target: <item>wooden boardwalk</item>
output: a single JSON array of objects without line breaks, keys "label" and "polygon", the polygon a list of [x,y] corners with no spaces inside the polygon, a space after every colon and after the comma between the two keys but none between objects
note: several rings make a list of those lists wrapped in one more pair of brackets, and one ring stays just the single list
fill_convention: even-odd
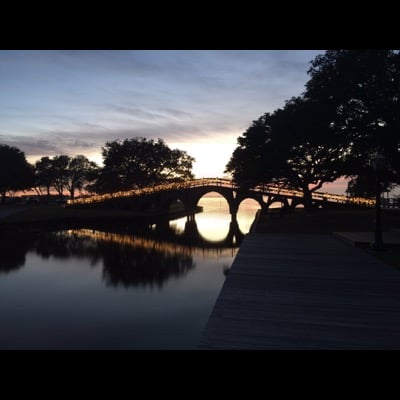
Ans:
[{"label": "wooden boardwalk", "polygon": [[243,242],[225,281],[210,317],[199,346],[200,349],[299,349],[400,349],[400,271],[383,263],[364,251],[328,234],[313,235],[275,234],[253,234],[247,236]]}]

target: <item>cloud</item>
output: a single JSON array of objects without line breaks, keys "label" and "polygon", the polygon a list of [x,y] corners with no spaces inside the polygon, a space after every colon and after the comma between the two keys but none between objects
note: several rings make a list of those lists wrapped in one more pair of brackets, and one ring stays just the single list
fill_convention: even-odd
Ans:
[{"label": "cloud", "polygon": [[23,151],[26,155],[35,154],[44,154],[56,152],[60,147],[49,140],[43,139],[38,138],[34,136],[24,136],[8,137],[4,135],[0,135],[0,143],[16,147]]},{"label": "cloud", "polygon": [[179,118],[189,118],[193,116],[193,113],[191,113],[180,110],[167,107],[164,107],[160,109],[160,110],[174,117]]},{"label": "cloud", "polygon": [[184,143],[201,144],[205,150],[212,143],[236,144],[236,140],[254,120],[264,113],[284,105],[284,101],[301,92],[307,79],[308,62],[320,51],[242,51],[238,50],[216,51],[85,51],[64,50],[60,51],[0,51],[0,81],[2,88],[0,95],[0,142],[17,146],[27,154],[36,156],[62,154],[99,154],[106,141],[142,136],[155,139],[162,138],[167,143]]}]

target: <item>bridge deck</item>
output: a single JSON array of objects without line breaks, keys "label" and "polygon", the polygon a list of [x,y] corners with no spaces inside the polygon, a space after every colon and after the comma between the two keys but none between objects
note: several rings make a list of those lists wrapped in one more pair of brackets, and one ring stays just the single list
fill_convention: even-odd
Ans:
[{"label": "bridge deck", "polygon": [[199,347],[203,349],[400,349],[400,271],[386,265],[364,251],[329,235],[291,235],[290,234],[251,234],[246,237],[228,275],[212,312]]}]

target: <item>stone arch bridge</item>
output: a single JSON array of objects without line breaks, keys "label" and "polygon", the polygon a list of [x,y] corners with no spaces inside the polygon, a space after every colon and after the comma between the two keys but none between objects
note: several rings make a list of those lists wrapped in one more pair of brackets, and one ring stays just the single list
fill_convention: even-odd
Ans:
[{"label": "stone arch bridge", "polygon": [[[230,180],[217,178],[206,178],[165,184],[133,190],[83,197],[68,201],[67,207],[76,208],[108,208],[131,209],[145,212],[149,211],[159,214],[167,213],[172,203],[179,201],[183,204],[186,213],[190,214],[194,212],[200,199],[206,194],[212,192],[217,192],[227,201],[231,216],[236,216],[241,202],[246,199],[253,199],[259,203],[262,210],[267,210],[275,203],[280,203],[282,210],[292,210],[303,203],[303,193],[296,190],[284,189],[275,185],[261,185],[251,189],[242,190]],[[376,203],[372,200],[363,198],[352,198],[341,195],[318,192],[314,192],[312,198],[313,206],[322,208],[346,206],[372,207]]]}]

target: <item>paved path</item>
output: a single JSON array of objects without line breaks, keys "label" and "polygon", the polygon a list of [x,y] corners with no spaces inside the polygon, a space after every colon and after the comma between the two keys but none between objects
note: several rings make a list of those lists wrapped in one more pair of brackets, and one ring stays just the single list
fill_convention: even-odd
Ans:
[{"label": "paved path", "polygon": [[199,347],[201,349],[400,349],[400,271],[383,263],[364,251],[331,235],[310,235],[275,234],[250,234],[244,240],[225,281],[209,320]]}]

